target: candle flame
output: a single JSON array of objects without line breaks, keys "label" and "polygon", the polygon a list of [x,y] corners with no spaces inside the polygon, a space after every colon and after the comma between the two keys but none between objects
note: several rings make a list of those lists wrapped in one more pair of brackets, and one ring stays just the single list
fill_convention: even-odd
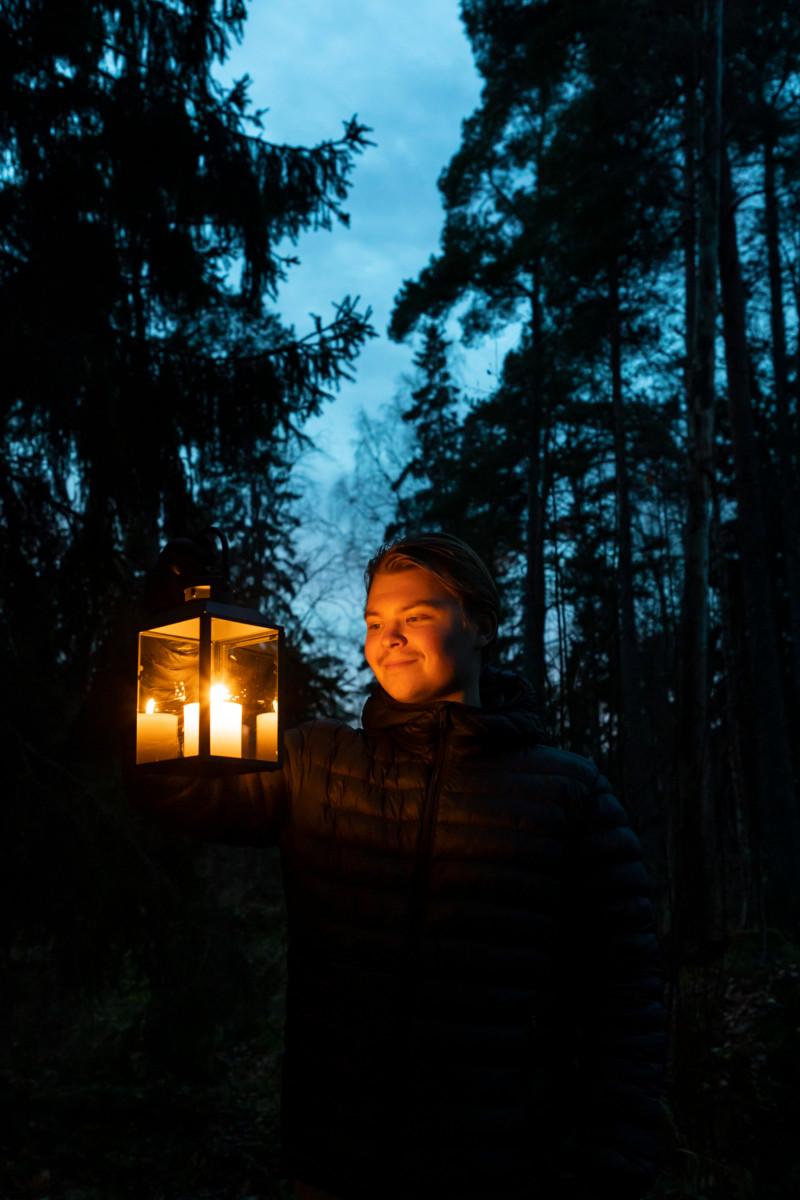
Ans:
[{"label": "candle flame", "polygon": [[146,701],[145,707],[145,711],[147,714],[151,714],[155,712],[155,700],[151,698]]},{"label": "candle flame", "polygon": [[230,693],[227,687],[223,684],[216,684],[211,687],[210,696],[212,703],[215,702],[226,701],[230,699]]}]

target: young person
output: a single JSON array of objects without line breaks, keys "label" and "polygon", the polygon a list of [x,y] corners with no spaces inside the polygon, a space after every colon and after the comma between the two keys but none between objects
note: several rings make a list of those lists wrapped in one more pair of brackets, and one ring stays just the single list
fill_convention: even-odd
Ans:
[{"label": "young person", "polygon": [[221,841],[280,845],[290,938],[281,1121],[284,1148],[299,1198],[409,1200],[413,1197],[571,1200],[606,1197],[637,1200],[651,1187],[657,1158],[664,1020],[653,917],[639,844],[607,782],[590,760],[546,745],[531,689],[519,675],[482,666],[483,653],[496,636],[499,601],[490,573],[469,546],[446,534],[425,534],[384,546],[367,566],[365,656],[375,676],[360,728],[318,719],[287,733],[283,771],[200,782],[154,777],[142,784],[139,802],[174,828]]}]

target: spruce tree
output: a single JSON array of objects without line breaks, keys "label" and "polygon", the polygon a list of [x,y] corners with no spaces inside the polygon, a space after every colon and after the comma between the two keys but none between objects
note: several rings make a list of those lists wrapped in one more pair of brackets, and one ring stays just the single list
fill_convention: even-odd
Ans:
[{"label": "spruce tree", "polygon": [[271,143],[266,118],[249,107],[247,78],[225,88],[214,75],[232,40],[242,35],[246,6],[239,0],[180,5],[108,0],[9,0],[0,22],[3,177],[0,186],[0,344],[4,365],[2,412],[4,534],[0,551],[6,652],[58,668],[72,696],[81,695],[110,644],[121,640],[120,620],[163,539],[215,522],[228,528],[241,550],[244,591],[251,600],[265,599],[277,619],[288,619],[300,569],[293,551],[289,469],[307,417],[317,413],[350,369],[371,328],[358,303],[346,296],[302,335],[281,321],[274,302],[292,260],[288,252],[304,230],[348,222],[344,205],[354,160],[367,144],[365,127],[353,117],[340,134],[310,149]]},{"label": "spruce tree", "polygon": [[450,496],[457,481],[461,441],[458,392],[452,382],[448,364],[448,344],[434,321],[424,327],[422,347],[413,359],[419,382],[411,393],[411,402],[402,412],[403,420],[412,426],[415,440],[413,454],[391,486],[398,496],[397,508],[398,520],[385,531],[388,539],[402,530],[424,529],[434,513],[453,508]]},{"label": "spruce tree", "polygon": [[[33,944],[47,946],[34,972],[37,994],[56,996],[79,1028],[93,1027],[82,989],[123,986],[127,971],[144,981],[137,995],[122,995],[138,1038],[191,994],[217,996],[233,959],[245,962],[214,898],[192,879],[188,851],[174,848],[167,863],[133,826],[119,776],[134,754],[136,625],[142,616],[143,577],[164,541],[217,524],[231,536],[239,594],[288,626],[288,661],[281,698],[288,725],[336,704],[337,663],[304,639],[291,602],[304,570],[295,548],[293,461],[308,417],[322,410],[372,331],[356,300],[319,294],[320,317],[298,332],[280,318],[277,295],[303,231],[347,224],[345,202],[354,161],[367,144],[366,128],[354,118],[317,147],[285,146],[269,140],[269,120],[249,107],[247,79],[223,87],[214,73],[246,20],[242,0],[120,0],[8,0],[0,10],[0,343],[4,378],[0,398],[0,642],[6,679],[1,714],[7,751],[2,873],[14,902],[15,923],[0,947],[4,963]],[[162,1044],[180,1042],[198,1065],[215,1036],[197,1022],[162,1021]],[[30,1070],[61,1070],[61,1032],[50,1025],[35,1030]],[[32,1035],[19,968],[9,984],[9,1044]],[[196,963],[187,951],[199,926],[229,951]]]}]

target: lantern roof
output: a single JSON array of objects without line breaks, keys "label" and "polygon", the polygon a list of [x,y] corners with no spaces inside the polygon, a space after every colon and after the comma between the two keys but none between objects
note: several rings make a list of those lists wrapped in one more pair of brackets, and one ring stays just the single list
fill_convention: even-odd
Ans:
[{"label": "lantern roof", "polygon": [[283,632],[283,627],[270,620],[261,613],[254,609],[205,598],[187,600],[180,606],[151,615],[147,622],[140,627],[144,630],[178,623],[203,616],[208,616],[240,623],[257,625]]}]

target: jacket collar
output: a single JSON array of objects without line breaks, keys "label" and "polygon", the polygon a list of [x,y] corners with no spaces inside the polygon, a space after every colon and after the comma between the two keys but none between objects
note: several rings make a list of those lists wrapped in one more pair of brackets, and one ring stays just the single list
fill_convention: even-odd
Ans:
[{"label": "jacket collar", "polygon": [[481,708],[450,701],[436,701],[424,704],[408,704],[395,701],[377,682],[373,683],[362,713],[362,726],[368,734],[386,731],[409,748],[424,754],[438,738],[444,726],[451,731],[452,746],[460,754],[478,753],[487,746],[507,748],[546,741],[545,731],[538,713],[533,687],[523,677],[514,672],[488,667],[481,672],[480,682]]}]

